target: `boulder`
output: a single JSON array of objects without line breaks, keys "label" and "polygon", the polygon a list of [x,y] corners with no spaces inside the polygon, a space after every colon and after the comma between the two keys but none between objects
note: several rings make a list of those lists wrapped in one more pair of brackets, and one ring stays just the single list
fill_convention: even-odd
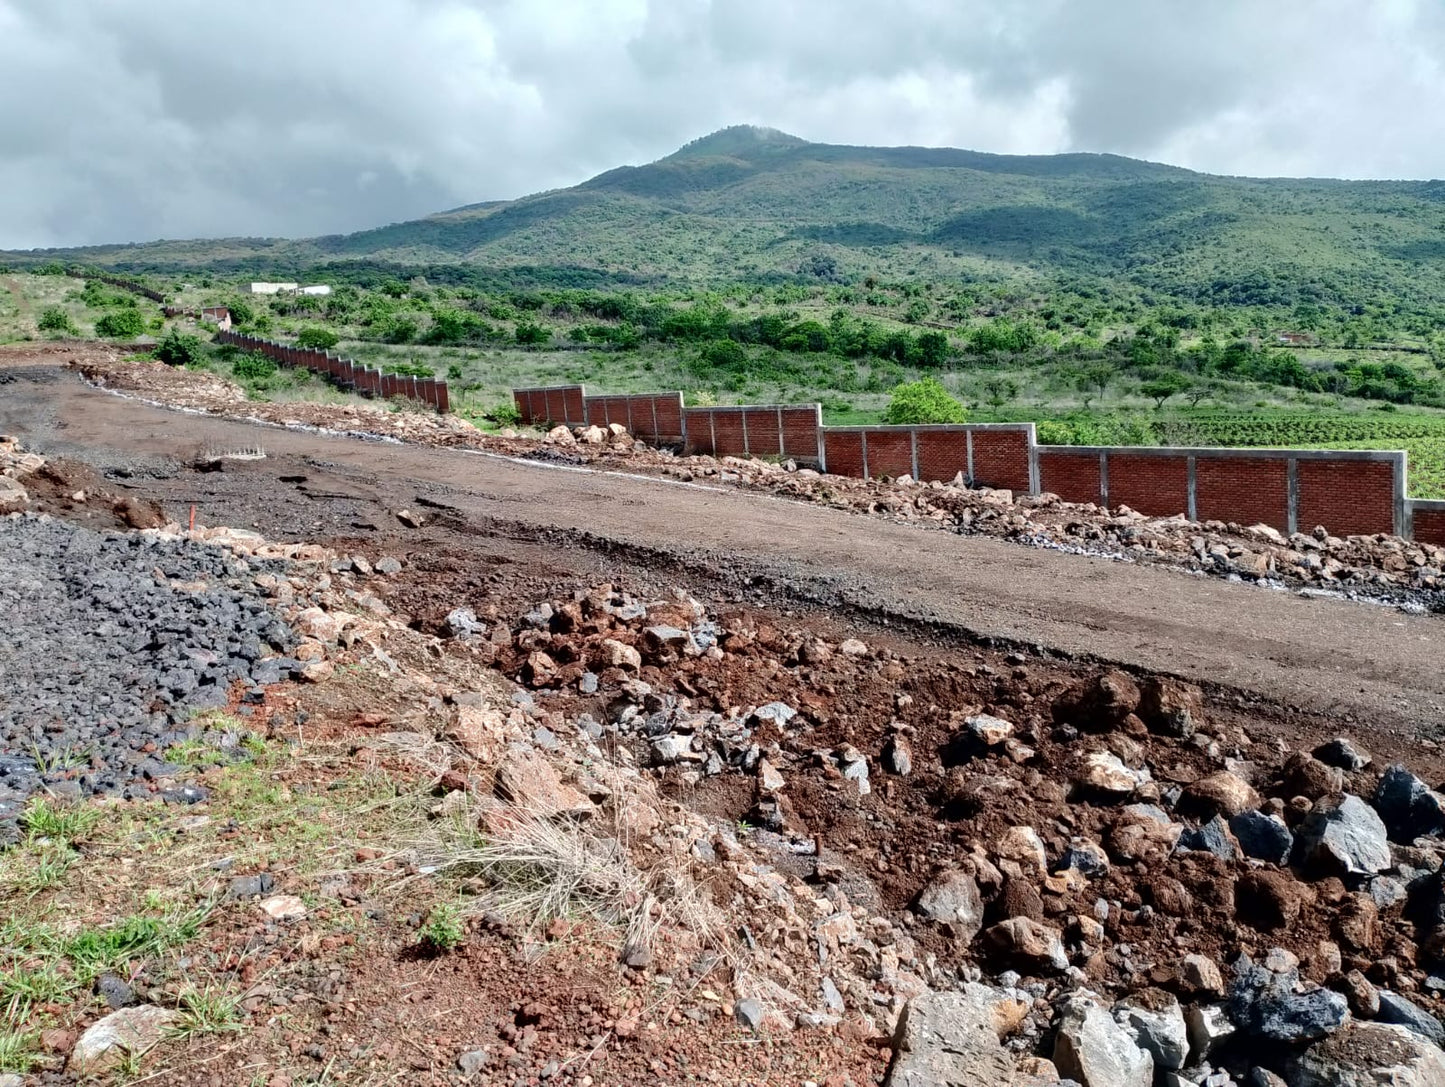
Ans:
[{"label": "boulder", "polygon": [[1178,805],[1181,813],[1207,819],[1217,814],[1230,818],[1243,811],[1258,807],[1259,796],[1249,784],[1239,777],[1227,771],[1218,771],[1198,779],[1185,787],[1181,794]]},{"label": "boulder", "polygon": [[1190,1052],[1185,1017],[1178,1000],[1171,994],[1159,989],[1149,988],[1132,993],[1115,1005],[1113,1012],[1115,1020],[1131,1034],[1137,1046],[1152,1056],[1155,1066],[1168,1070],[1182,1068]]},{"label": "boulder", "polygon": [[1336,738],[1320,745],[1312,751],[1313,757],[1327,765],[1337,767],[1348,772],[1357,772],[1369,765],[1372,760],[1368,754],[1354,745],[1350,740],[1343,738]]},{"label": "boulder", "polygon": [[1231,1018],[1241,1031],[1255,1039],[1286,1044],[1299,1044],[1320,1039],[1339,1029],[1349,1018],[1348,1002],[1340,993],[1302,983],[1293,956],[1271,954],[1269,963],[1257,964],[1243,954],[1235,967],[1235,979],[1230,990],[1228,1009]]},{"label": "boulder", "polygon": [[886,1087],[945,1087],[984,1084],[1007,1085],[1013,1080],[1015,1060],[1001,1044],[994,1027],[994,1016],[987,1004],[974,993],[927,992],[905,1003],[893,1039],[894,1054],[884,1082]]},{"label": "boulder", "polygon": [[1027,918],[1017,917],[996,924],[983,931],[982,938],[985,948],[1000,960],[1016,968],[1027,969],[1047,969],[1061,972],[1069,966],[1059,930]]},{"label": "boulder", "polygon": [[1229,827],[1245,856],[1278,865],[1287,863],[1294,847],[1294,836],[1282,821],[1257,810],[1248,810],[1233,816],[1229,822]]},{"label": "boulder", "polygon": [[1182,960],[1179,973],[1181,988],[1188,994],[1193,996],[1220,997],[1225,993],[1224,981],[1218,965],[1210,958],[1197,954],[1187,954]]},{"label": "boulder", "polygon": [[28,492],[19,482],[8,476],[0,476],[0,515],[8,514],[25,510],[29,504]]},{"label": "boulder", "polygon": [[1374,1022],[1352,1022],[1328,1038],[1309,1048],[1290,1064],[1288,1081],[1291,1087],[1438,1087],[1445,1082],[1445,1051],[1421,1036],[1401,1026]]},{"label": "boulder", "polygon": [[1118,800],[1131,796],[1148,775],[1134,770],[1124,764],[1118,756],[1111,752],[1097,751],[1086,756],[1081,771],[1075,779],[1075,785],[1085,795],[1110,800]]},{"label": "boulder", "polygon": [[1215,1004],[1190,1005],[1185,1011],[1186,1025],[1189,1042],[1191,1059],[1196,1062],[1204,1061],[1225,1043],[1236,1031],[1223,1005]]},{"label": "boulder", "polygon": [[1393,840],[1404,843],[1412,843],[1416,837],[1440,835],[1445,829],[1445,795],[1432,789],[1423,781],[1399,764],[1387,768],[1381,778],[1374,795],[1374,805]]},{"label": "boulder", "polygon": [[1194,851],[1207,852],[1226,861],[1237,860],[1241,854],[1240,847],[1223,815],[1215,815],[1211,820],[1197,828],[1184,829],[1178,838],[1177,847],[1180,851]]},{"label": "boulder", "polygon": [[1086,1087],[1152,1087],[1154,1062],[1150,1054],[1139,1048],[1132,1033],[1115,1022],[1106,1009],[1087,997],[1075,996],[1065,1001],[1057,1026],[1052,1059],[1061,1075],[1072,1079]]},{"label": "boulder", "polygon": [[1002,867],[1011,864],[1017,867],[1017,874],[1041,877],[1047,872],[1047,855],[1042,841],[1032,826],[1016,825],[1008,828],[995,843],[993,852]]},{"label": "boulder", "polygon": [[163,1040],[171,1027],[180,1017],[178,1012],[152,1005],[139,1005],[118,1010],[104,1017],[85,1030],[76,1043],[69,1058],[68,1069],[72,1075],[82,1076],[94,1074],[117,1067],[130,1055],[142,1054]]},{"label": "boulder", "polygon": [[1299,858],[1303,864],[1322,873],[1342,877],[1374,874],[1389,868],[1392,863],[1385,824],[1370,806],[1352,794],[1338,794],[1320,800],[1301,824],[1296,835]]},{"label": "boulder", "polygon": [[889,773],[905,777],[911,773],[913,766],[912,752],[911,747],[905,737],[895,734],[886,741],[881,754],[881,762],[884,769]]},{"label": "boulder", "polygon": [[1203,699],[1201,691],[1193,685],[1162,677],[1153,677],[1143,683],[1137,713],[1151,732],[1183,739],[1189,738],[1202,721]]},{"label": "boulder", "polygon": [[984,916],[983,902],[974,876],[961,871],[953,870],[941,873],[930,882],[919,895],[916,904],[917,911],[929,919],[952,926],[956,934],[966,943],[972,941],[982,927]]},{"label": "boulder", "polygon": [[501,798],[531,813],[544,818],[561,816],[586,817],[593,813],[593,805],[578,789],[562,781],[550,762],[538,753],[525,748],[515,747],[498,767],[496,777],[496,791]]},{"label": "boulder", "polygon": [[1445,1048],[1445,1027],[1438,1018],[1402,996],[1384,989],[1378,991],[1379,1008],[1376,1017],[1379,1021],[1403,1027],[1427,1039],[1437,1046]]},{"label": "boulder", "polygon": [[1327,765],[1304,752],[1294,752],[1282,767],[1282,784],[1286,796],[1303,796],[1311,800],[1344,791],[1344,772],[1337,767]]}]

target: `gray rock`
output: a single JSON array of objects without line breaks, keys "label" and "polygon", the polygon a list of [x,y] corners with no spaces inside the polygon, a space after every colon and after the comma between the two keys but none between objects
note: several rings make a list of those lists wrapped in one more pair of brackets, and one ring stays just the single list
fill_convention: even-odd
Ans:
[{"label": "gray rock", "polygon": [[984,916],[984,906],[975,878],[964,872],[955,870],[940,873],[921,892],[916,903],[916,911],[931,920],[949,924],[964,943],[971,942],[982,927]]},{"label": "gray rock", "polygon": [[1185,1017],[1179,1002],[1173,995],[1158,989],[1147,989],[1129,995],[1115,1005],[1113,1012],[1115,1020],[1132,1035],[1138,1047],[1151,1055],[1156,1066],[1165,1070],[1182,1069],[1189,1054],[1189,1042]]},{"label": "gray rock", "polygon": [[1301,862],[1324,873],[1344,876],[1371,875],[1389,868],[1392,864],[1385,824],[1371,807],[1358,797],[1346,793],[1321,799],[1301,824],[1296,835]]},{"label": "gray rock", "polygon": [[1293,850],[1294,836],[1282,821],[1256,810],[1249,810],[1238,814],[1230,819],[1229,826],[1244,856],[1269,862],[1276,865],[1286,864]]},{"label": "gray rock", "polygon": [[1223,1005],[1215,1004],[1192,1005],[1185,1009],[1185,1015],[1191,1060],[1202,1061],[1213,1055],[1236,1031]]},{"label": "gray rock", "polygon": [[901,776],[909,775],[913,767],[911,747],[905,738],[895,734],[886,741],[882,753],[882,765],[887,772]]},{"label": "gray rock", "polygon": [[487,1050],[478,1049],[462,1053],[458,1059],[457,1066],[463,1075],[473,1077],[487,1068],[490,1062],[490,1055]]},{"label": "gray rock", "polygon": [[796,715],[797,711],[785,703],[774,701],[761,706],[756,709],[749,715],[748,723],[754,725],[771,723],[781,728],[785,727]]},{"label": "gray rock", "polygon": [[1337,738],[1317,746],[1312,753],[1313,757],[1319,761],[1349,772],[1357,772],[1364,769],[1372,761],[1368,754],[1355,746],[1349,739]]},{"label": "gray rock", "polygon": [[1280,1076],[1274,1072],[1262,1067],[1255,1067],[1251,1071],[1248,1081],[1249,1087],[1289,1087],[1288,1083]]},{"label": "gray rock", "polygon": [[1107,874],[1110,868],[1109,857],[1102,847],[1090,839],[1082,837],[1074,837],[1061,855],[1055,871],[1075,869],[1088,878],[1100,878]]},{"label": "gray rock", "polygon": [[1438,1087],[1445,1082],[1445,1051],[1423,1037],[1397,1025],[1357,1021],[1349,1024],[1324,1041],[1312,1046],[1291,1063],[1287,1080],[1291,1087]]},{"label": "gray rock", "polygon": [[1402,996],[1381,988],[1378,992],[1379,1008],[1376,1018],[1382,1022],[1404,1027],[1428,1039],[1437,1046],[1445,1048],[1445,1026],[1433,1015]]},{"label": "gray rock", "polygon": [[255,897],[270,893],[274,886],[274,878],[269,872],[252,875],[238,876],[232,879],[229,885],[227,894],[228,898],[237,899]]},{"label": "gray rock", "polygon": [[1405,883],[1389,875],[1379,875],[1371,879],[1367,885],[1367,890],[1378,909],[1384,910],[1389,909],[1404,902],[1408,896],[1408,889]]},{"label": "gray rock", "polygon": [[151,1005],[141,1005],[117,1010],[90,1026],[78,1039],[69,1058],[68,1069],[74,1076],[90,1075],[119,1066],[128,1054],[141,1054],[152,1048],[166,1037],[168,1030],[179,1018],[179,1012]]},{"label": "gray rock", "polygon": [[1344,995],[1323,988],[1302,986],[1297,966],[1288,955],[1278,961],[1272,952],[1270,963],[1258,965],[1243,954],[1235,967],[1235,979],[1230,991],[1228,1006],[1229,1015],[1240,1030],[1250,1037],[1278,1043],[1297,1044],[1321,1039],[1341,1027],[1350,1016]]},{"label": "gray rock", "polygon": [[1154,1059],[1136,1044],[1133,1034],[1116,1023],[1106,1010],[1089,998],[1076,996],[1065,1001],[1057,1026],[1052,1059],[1060,1074],[1074,1079],[1085,1087],[1153,1087]]},{"label": "gray rock", "polygon": [[394,557],[389,556],[385,556],[377,561],[374,568],[378,573],[386,575],[393,575],[399,573],[402,569],[402,563]]},{"label": "gray rock", "polygon": [[453,636],[462,637],[473,635],[483,635],[486,631],[486,626],[478,620],[471,608],[459,607],[449,612],[445,620],[447,628]]},{"label": "gray rock", "polygon": [[894,1055],[884,1082],[886,1087],[950,1087],[980,1084],[1005,1086],[1013,1081],[1015,1061],[999,1042],[988,1005],[972,994],[953,992],[928,992],[909,1001],[900,1015],[893,1041]]},{"label": "gray rock", "polygon": [[1430,789],[1426,783],[1397,763],[1387,768],[1380,780],[1374,796],[1374,805],[1394,841],[1409,843],[1418,837],[1438,835],[1445,830],[1445,795]]},{"label": "gray rock", "polygon": [[114,974],[105,973],[95,980],[94,991],[110,1008],[117,1009],[134,1005],[137,1001],[133,988]]},{"label": "gray rock", "polygon": [[578,682],[578,688],[581,693],[588,695],[597,693],[599,686],[599,677],[594,673],[589,671],[583,673]]},{"label": "gray rock", "polygon": [[691,751],[692,739],[691,735],[667,735],[653,740],[651,746],[653,761],[659,764],[670,764],[678,761]]},{"label": "gray rock", "polygon": [[757,1031],[761,1028],[765,1014],[762,1004],[757,999],[747,998],[737,1002],[734,1007],[734,1014],[737,1021],[750,1030]]},{"label": "gray rock", "polygon": [[1186,828],[1179,836],[1177,847],[1180,851],[1196,851],[1207,852],[1227,861],[1237,860],[1240,855],[1240,847],[1231,831],[1230,824],[1226,823],[1222,815],[1216,814],[1213,818],[1198,828]]}]

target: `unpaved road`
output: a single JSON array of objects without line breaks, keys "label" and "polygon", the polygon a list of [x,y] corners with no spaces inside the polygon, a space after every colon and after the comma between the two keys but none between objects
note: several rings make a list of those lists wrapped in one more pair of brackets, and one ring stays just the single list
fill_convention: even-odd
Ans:
[{"label": "unpaved road", "polygon": [[[1373,726],[1438,734],[1445,725],[1445,622],[1373,605],[1310,599],[1153,568],[1029,549],[993,539],[969,538],[731,490],[713,490],[654,479],[563,469],[467,453],[326,437],[158,409],[89,388],[74,374],[17,353],[0,352],[0,431],[16,433],[42,453],[75,457],[128,474],[127,482],[182,517],[193,502],[203,523],[256,526],[269,535],[299,538],[394,537],[400,530],[393,511],[409,507],[433,518],[406,546],[465,550],[489,535],[493,562],[499,536],[527,561],[553,553],[574,566],[581,554],[600,571],[625,569],[631,558],[703,572],[743,590],[760,585],[801,599],[861,610],[879,622],[915,620],[949,633],[996,638],[1183,676],[1277,704]],[[269,456],[208,475],[184,469],[196,453],[262,445]]]}]

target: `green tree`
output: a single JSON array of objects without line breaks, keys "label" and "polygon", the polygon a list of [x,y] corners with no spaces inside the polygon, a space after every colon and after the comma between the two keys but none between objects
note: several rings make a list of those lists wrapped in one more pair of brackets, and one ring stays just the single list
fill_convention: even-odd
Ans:
[{"label": "green tree", "polygon": [[523,320],[516,324],[515,335],[516,343],[526,345],[538,345],[551,341],[552,333],[550,329],[535,322]]},{"label": "green tree", "polygon": [[1190,386],[1188,380],[1176,372],[1167,371],[1140,384],[1140,394],[1155,400],[1157,409],[1161,410],[1165,401],[1176,394],[1186,391]]},{"label": "green tree", "polygon": [[302,347],[322,349],[329,349],[337,345],[339,337],[333,330],[313,326],[302,329],[297,336],[297,344]]},{"label": "green tree", "polygon": [[947,335],[938,331],[928,331],[920,334],[915,341],[915,349],[918,365],[925,368],[936,369],[944,366],[952,352]]},{"label": "green tree", "polygon": [[63,308],[55,306],[45,308],[37,322],[38,328],[42,331],[51,332],[61,335],[77,336],[80,332],[69,315]]},{"label": "green tree", "polygon": [[145,319],[137,308],[120,308],[104,314],[95,324],[96,335],[109,338],[132,338],[141,334],[146,326]]},{"label": "green tree", "polygon": [[1085,367],[1075,377],[1075,387],[1083,396],[1085,408],[1089,406],[1090,401],[1095,395],[1102,398],[1115,376],[1115,369],[1107,364],[1096,364]]},{"label": "green tree", "polygon": [[982,384],[988,403],[993,407],[998,408],[1018,396],[1018,387],[1016,383],[1009,379],[1002,377],[991,377]]},{"label": "green tree", "polygon": [[191,365],[199,361],[202,354],[202,341],[197,335],[183,333],[173,326],[157,345],[154,353],[157,359],[173,366]]},{"label": "green tree", "polygon": [[891,424],[964,423],[967,417],[965,407],[947,391],[935,378],[926,377],[918,381],[898,384],[893,390],[891,398],[883,416],[884,423]]}]

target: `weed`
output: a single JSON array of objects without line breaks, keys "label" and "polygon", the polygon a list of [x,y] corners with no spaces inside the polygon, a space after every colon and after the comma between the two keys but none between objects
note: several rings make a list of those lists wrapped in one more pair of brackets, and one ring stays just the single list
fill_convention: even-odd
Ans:
[{"label": "weed", "polygon": [[62,842],[82,841],[100,820],[102,813],[97,807],[59,805],[43,797],[37,797],[30,802],[22,813],[20,821],[32,839],[42,838]]},{"label": "weed", "polygon": [[37,1056],[38,1033],[29,1031],[21,1031],[9,1025],[0,1025],[0,1073],[9,1073],[26,1074],[34,1064]]},{"label": "weed", "polygon": [[453,904],[443,903],[434,907],[420,933],[422,945],[435,952],[444,953],[460,946],[465,936],[465,932],[458,909]]},{"label": "weed", "polygon": [[77,981],[61,970],[59,963],[52,958],[34,963],[11,964],[4,972],[0,972],[0,997],[8,1006],[12,1014],[35,1004],[51,1002],[77,986]]},{"label": "weed", "polygon": [[176,1036],[186,1038],[198,1035],[240,1030],[240,998],[222,988],[208,985],[204,989],[192,988],[183,991],[179,997],[180,1018],[173,1029]]},{"label": "weed", "polygon": [[162,917],[131,916],[105,928],[85,929],[64,941],[61,951],[73,964],[78,975],[87,981],[105,971],[117,969],[130,960],[150,956],[187,942],[195,936],[209,915],[211,907],[207,904],[191,910]]}]

